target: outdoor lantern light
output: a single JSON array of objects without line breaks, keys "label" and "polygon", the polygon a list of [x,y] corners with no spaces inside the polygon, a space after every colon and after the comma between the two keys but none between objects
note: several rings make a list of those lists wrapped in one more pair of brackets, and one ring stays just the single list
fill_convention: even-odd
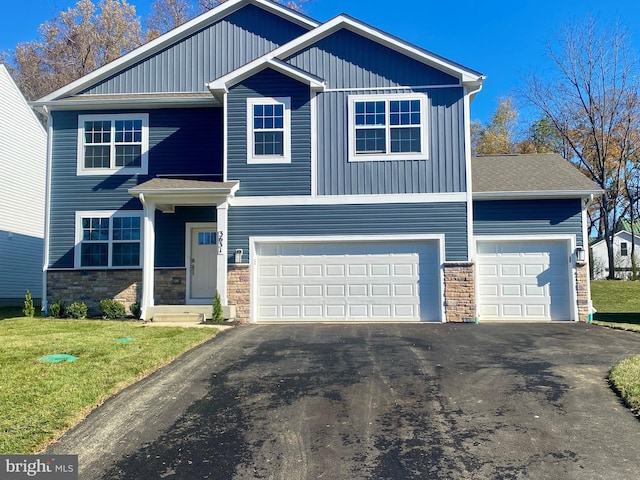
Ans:
[{"label": "outdoor lantern light", "polygon": [[237,264],[242,263],[243,250],[241,249],[236,249],[235,252],[235,263]]},{"label": "outdoor lantern light", "polygon": [[584,248],[580,247],[577,247],[575,252],[576,254],[576,258],[577,262],[585,262],[586,260],[586,256]]}]

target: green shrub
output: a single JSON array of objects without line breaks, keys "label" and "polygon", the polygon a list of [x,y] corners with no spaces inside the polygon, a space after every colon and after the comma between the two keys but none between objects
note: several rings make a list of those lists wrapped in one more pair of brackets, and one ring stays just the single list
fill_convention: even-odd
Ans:
[{"label": "green shrub", "polygon": [[61,318],[64,316],[66,309],[65,303],[61,300],[59,300],[49,305],[48,312],[51,317],[56,318]]},{"label": "green shrub", "polygon": [[213,304],[212,321],[216,323],[222,323],[224,320],[223,310],[221,302],[221,298],[217,290],[215,295]]},{"label": "green shrub", "polygon": [[140,304],[136,302],[130,305],[129,309],[131,313],[135,318],[139,319],[141,314],[141,309]]},{"label": "green shrub", "polygon": [[85,303],[81,302],[72,302],[65,310],[66,317],[71,318],[78,319],[82,319],[86,318],[87,314],[87,307]]},{"label": "green shrub", "polygon": [[35,310],[33,302],[32,295],[29,290],[27,290],[25,295],[25,299],[24,304],[23,313],[25,317],[34,317],[35,313]]},{"label": "green shrub", "polygon": [[125,317],[125,309],[124,304],[113,299],[105,299],[100,301],[100,308],[103,318],[112,320],[117,319],[121,319]]}]

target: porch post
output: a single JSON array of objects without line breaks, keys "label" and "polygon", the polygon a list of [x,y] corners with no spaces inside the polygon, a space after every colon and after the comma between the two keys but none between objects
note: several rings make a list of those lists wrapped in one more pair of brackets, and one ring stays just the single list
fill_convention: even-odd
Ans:
[{"label": "porch post", "polygon": [[216,285],[221,298],[222,305],[227,306],[227,286],[228,240],[228,204],[226,200],[217,203],[216,212],[216,219],[218,234],[218,253]]},{"label": "porch post", "polygon": [[141,319],[148,320],[148,308],[154,306],[154,282],[155,232],[155,203],[151,201],[145,201],[144,195],[141,193],[139,197],[144,207],[143,234],[144,243],[143,248],[142,302],[141,309]]}]

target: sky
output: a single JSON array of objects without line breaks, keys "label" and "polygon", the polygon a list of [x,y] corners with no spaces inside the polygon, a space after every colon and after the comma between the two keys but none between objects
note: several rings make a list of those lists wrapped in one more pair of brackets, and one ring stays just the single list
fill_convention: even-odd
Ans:
[{"label": "sky", "polygon": [[[545,46],[562,26],[590,14],[610,24],[618,20],[629,30],[634,50],[640,51],[640,0],[541,0],[517,2],[506,0],[486,0],[482,2],[466,0],[453,1],[405,0],[398,4],[385,0],[310,0],[305,6],[304,14],[323,22],[339,14],[344,13],[425,49],[484,74],[487,78],[481,91],[471,105],[471,119],[487,122],[496,108],[500,98],[512,94],[523,85],[523,78],[532,71],[545,71],[550,67],[545,55]],[[74,5],[77,0],[0,0],[0,51],[10,51],[20,42],[37,39],[39,25],[53,17],[55,13]],[[145,17],[153,0],[129,0],[136,8],[139,15]],[[533,115],[523,104],[518,104],[522,115]]]}]

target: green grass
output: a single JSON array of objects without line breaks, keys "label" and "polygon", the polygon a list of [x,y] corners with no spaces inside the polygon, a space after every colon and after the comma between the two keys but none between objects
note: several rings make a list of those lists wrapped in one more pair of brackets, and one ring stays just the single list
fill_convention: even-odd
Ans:
[{"label": "green grass", "polygon": [[640,410],[640,355],[636,355],[622,361],[612,368],[609,379],[613,387],[618,393],[624,402],[637,414]]},{"label": "green grass", "polygon": [[[640,332],[640,281],[623,281],[599,280],[591,282],[591,295],[594,306],[598,311],[594,316],[596,324],[612,328]],[[611,369],[609,379],[613,389],[617,392],[625,403],[636,413],[640,412],[640,355],[635,355],[620,362]]]},{"label": "green grass", "polygon": [[[62,320],[35,318],[10,318],[0,321],[0,454],[33,453],[79,422],[92,409],[118,391],[167,363],[183,352],[215,335],[216,329],[160,327],[141,327],[139,322],[127,321],[77,320]],[[79,357],[76,362],[42,363],[38,358],[53,353],[70,354]],[[120,344],[117,340],[121,337],[135,338],[134,342]]]},{"label": "green grass", "polygon": [[609,314],[616,313],[629,313],[640,314],[640,281],[595,280],[591,282],[591,297],[595,308],[600,312]]}]

